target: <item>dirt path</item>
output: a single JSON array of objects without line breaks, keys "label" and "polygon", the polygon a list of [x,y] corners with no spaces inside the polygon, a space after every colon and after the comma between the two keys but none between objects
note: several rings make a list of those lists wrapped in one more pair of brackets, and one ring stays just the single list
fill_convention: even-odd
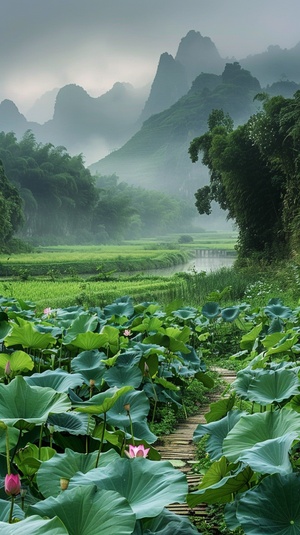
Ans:
[{"label": "dirt path", "polygon": [[[185,473],[188,481],[189,491],[196,490],[201,476],[192,472],[192,468],[196,455],[196,446],[193,442],[193,435],[196,427],[202,423],[206,423],[205,415],[209,410],[209,404],[221,398],[221,395],[208,393],[208,403],[201,406],[199,413],[180,423],[176,431],[169,435],[165,435],[161,437],[155,447],[160,452],[162,460],[168,460],[173,461],[176,466],[176,461],[181,461],[179,469]],[[200,504],[192,509],[186,504],[172,504],[167,508],[177,514],[188,516],[201,516],[206,514],[206,504]],[[235,380],[235,372],[219,368],[214,368],[220,375],[223,380],[229,384]]]}]

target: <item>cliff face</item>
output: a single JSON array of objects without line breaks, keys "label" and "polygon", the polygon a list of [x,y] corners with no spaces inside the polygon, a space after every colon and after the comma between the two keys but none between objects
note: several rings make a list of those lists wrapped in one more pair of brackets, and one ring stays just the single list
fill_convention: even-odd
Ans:
[{"label": "cliff face", "polygon": [[201,32],[190,31],[180,42],[175,58],[171,55],[167,53],[161,54],[156,74],[151,89],[150,94],[140,118],[141,123],[150,116],[170,107],[173,104],[189,90],[195,78],[202,72],[220,75],[225,65],[225,61],[221,58],[214,44],[209,37],[202,37]]}]

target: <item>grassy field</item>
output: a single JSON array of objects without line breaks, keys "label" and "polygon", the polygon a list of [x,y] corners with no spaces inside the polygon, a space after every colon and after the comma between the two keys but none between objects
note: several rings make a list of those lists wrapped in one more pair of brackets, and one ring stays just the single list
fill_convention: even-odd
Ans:
[{"label": "grassy field", "polygon": [[236,233],[214,233],[204,232],[191,235],[193,241],[189,243],[179,243],[180,235],[165,236],[155,239],[127,241],[120,245],[76,246],[39,247],[33,253],[13,254],[9,256],[0,254],[0,277],[20,277],[24,280],[30,276],[49,276],[53,279],[58,276],[64,276],[80,274],[94,274],[112,271],[123,272],[133,272],[174,266],[186,262],[194,256],[197,249],[218,249],[233,251],[236,241]]}]

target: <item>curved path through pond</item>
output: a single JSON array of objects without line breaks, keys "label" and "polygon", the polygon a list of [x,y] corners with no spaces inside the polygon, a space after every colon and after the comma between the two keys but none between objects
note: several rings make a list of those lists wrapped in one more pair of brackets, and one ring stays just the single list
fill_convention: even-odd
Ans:
[{"label": "curved path through pond", "polygon": [[[210,403],[216,401],[222,397],[222,393],[212,394],[207,393],[208,401],[200,407],[198,414],[194,415],[179,423],[178,427],[174,433],[167,435],[161,436],[154,447],[160,452],[162,460],[169,460],[175,464],[180,464],[179,469],[186,474],[188,484],[190,492],[197,489],[201,475],[192,472],[193,463],[196,459],[196,452],[197,448],[193,441],[193,435],[196,428],[199,424],[206,423],[205,415],[209,410]],[[206,516],[206,504],[200,504],[192,509],[186,504],[171,504],[168,509],[177,514],[192,517]],[[236,376],[234,371],[214,367],[213,370],[219,373],[220,377],[229,384],[233,382]]]}]

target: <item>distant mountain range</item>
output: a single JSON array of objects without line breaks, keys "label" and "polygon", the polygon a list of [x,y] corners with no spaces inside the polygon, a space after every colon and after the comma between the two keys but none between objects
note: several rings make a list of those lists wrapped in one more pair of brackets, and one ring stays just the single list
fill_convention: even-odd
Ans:
[{"label": "distant mountain range", "polygon": [[[222,58],[212,40],[192,30],[181,40],[175,58],[166,52],[161,55],[151,88],[135,89],[130,84],[116,83],[111,90],[99,97],[93,99],[82,87],[72,84],[47,92],[32,108],[30,115],[35,121],[28,121],[11,100],[4,100],[0,105],[0,131],[13,131],[19,139],[28,128],[34,133],[38,142],[62,145],[72,154],[84,153],[88,162],[99,160],[90,166],[91,171],[105,175],[117,174],[122,181],[148,188],[154,188],[190,197],[202,185],[199,181],[200,165],[192,165],[187,150],[191,140],[206,131],[208,115],[213,108],[222,108],[232,116],[236,124],[243,122],[258,109],[258,104],[253,102],[253,95],[262,90],[290,97],[300,88],[300,43],[290,50],[283,50],[276,46],[270,46],[267,51],[237,61]],[[46,115],[42,115],[46,105],[49,111],[55,99],[53,118],[44,122]],[[36,121],[40,117],[42,125]]]}]

